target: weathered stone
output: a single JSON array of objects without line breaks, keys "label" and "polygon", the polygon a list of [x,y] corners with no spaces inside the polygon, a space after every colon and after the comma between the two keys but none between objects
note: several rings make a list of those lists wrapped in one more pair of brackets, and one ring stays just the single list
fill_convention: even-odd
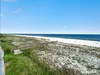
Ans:
[{"label": "weathered stone", "polygon": [[21,54],[23,52],[21,50],[17,49],[18,50],[14,50],[14,55]]}]

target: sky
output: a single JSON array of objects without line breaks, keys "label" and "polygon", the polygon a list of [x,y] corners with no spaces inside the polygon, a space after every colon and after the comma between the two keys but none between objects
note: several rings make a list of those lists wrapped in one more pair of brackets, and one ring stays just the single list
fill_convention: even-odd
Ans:
[{"label": "sky", "polygon": [[100,0],[0,0],[1,5],[0,8],[0,33],[22,33],[39,34],[100,34]]}]

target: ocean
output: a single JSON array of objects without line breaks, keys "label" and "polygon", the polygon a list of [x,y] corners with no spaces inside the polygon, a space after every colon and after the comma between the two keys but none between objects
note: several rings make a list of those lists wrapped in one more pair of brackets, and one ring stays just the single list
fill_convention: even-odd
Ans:
[{"label": "ocean", "polygon": [[61,38],[70,39],[74,39],[87,40],[96,41],[100,41],[100,34],[21,34],[19,35],[24,35],[35,36],[39,36],[50,37]]}]

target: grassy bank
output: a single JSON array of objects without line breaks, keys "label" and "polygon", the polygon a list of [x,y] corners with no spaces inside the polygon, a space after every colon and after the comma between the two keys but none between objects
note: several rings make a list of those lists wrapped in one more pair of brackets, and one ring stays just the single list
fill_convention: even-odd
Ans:
[{"label": "grassy bank", "polygon": [[[1,43],[0,44],[4,51],[4,57],[5,67],[5,71],[6,75],[60,75],[59,71],[52,69],[50,69],[50,68],[45,61],[39,58],[36,52],[39,50],[45,50],[45,48],[39,44],[39,41],[35,39],[30,38],[20,37],[9,35],[0,35],[0,39]],[[14,55],[14,50],[15,50],[18,49],[22,50],[22,53],[17,55]]]}]

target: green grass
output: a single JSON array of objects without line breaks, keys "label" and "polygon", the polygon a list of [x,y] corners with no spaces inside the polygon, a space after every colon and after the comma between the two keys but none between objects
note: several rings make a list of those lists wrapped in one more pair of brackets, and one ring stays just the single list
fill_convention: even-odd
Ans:
[{"label": "green grass", "polygon": [[9,54],[11,55],[5,55],[5,63],[8,63],[10,65],[6,67],[6,74],[9,75],[59,75],[57,71],[51,70],[47,64],[42,60],[39,60],[37,56],[34,52],[32,54],[30,49],[26,50],[21,54],[19,55],[15,55]]},{"label": "green grass", "polygon": [[56,75],[54,74],[59,75],[57,73],[49,69],[50,68],[43,63],[38,62],[37,59],[33,58],[34,59],[30,59],[29,57],[22,55],[18,55],[13,57],[11,56],[10,60],[11,59],[12,59],[9,64],[9,66],[7,66],[7,69],[6,74],[9,75]]},{"label": "green grass", "polygon": [[[23,53],[18,55],[14,55],[13,52],[13,50],[19,48],[15,46],[10,43],[14,40],[12,39],[13,40],[9,39],[6,38],[15,38],[12,36],[7,35],[3,35],[0,39],[2,48],[3,48],[5,56],[4,54],[4,60],[6,68],[5,72],[6,74],[7,75],[60,75],[59,71],[52,69],[50,69],[49,65],[47,65],[45,61],[41,59],[38,58],[38,56],[35,51],[37,49],[35,48],[39,49],[41,48],[45,49],[42,47],[40,47],[32,48],[24,50],[23,49]],[[36,44],[37,41],[34,40]],[[27,39],[28,40],[24,42],[26,42],[29,40]]]}]

